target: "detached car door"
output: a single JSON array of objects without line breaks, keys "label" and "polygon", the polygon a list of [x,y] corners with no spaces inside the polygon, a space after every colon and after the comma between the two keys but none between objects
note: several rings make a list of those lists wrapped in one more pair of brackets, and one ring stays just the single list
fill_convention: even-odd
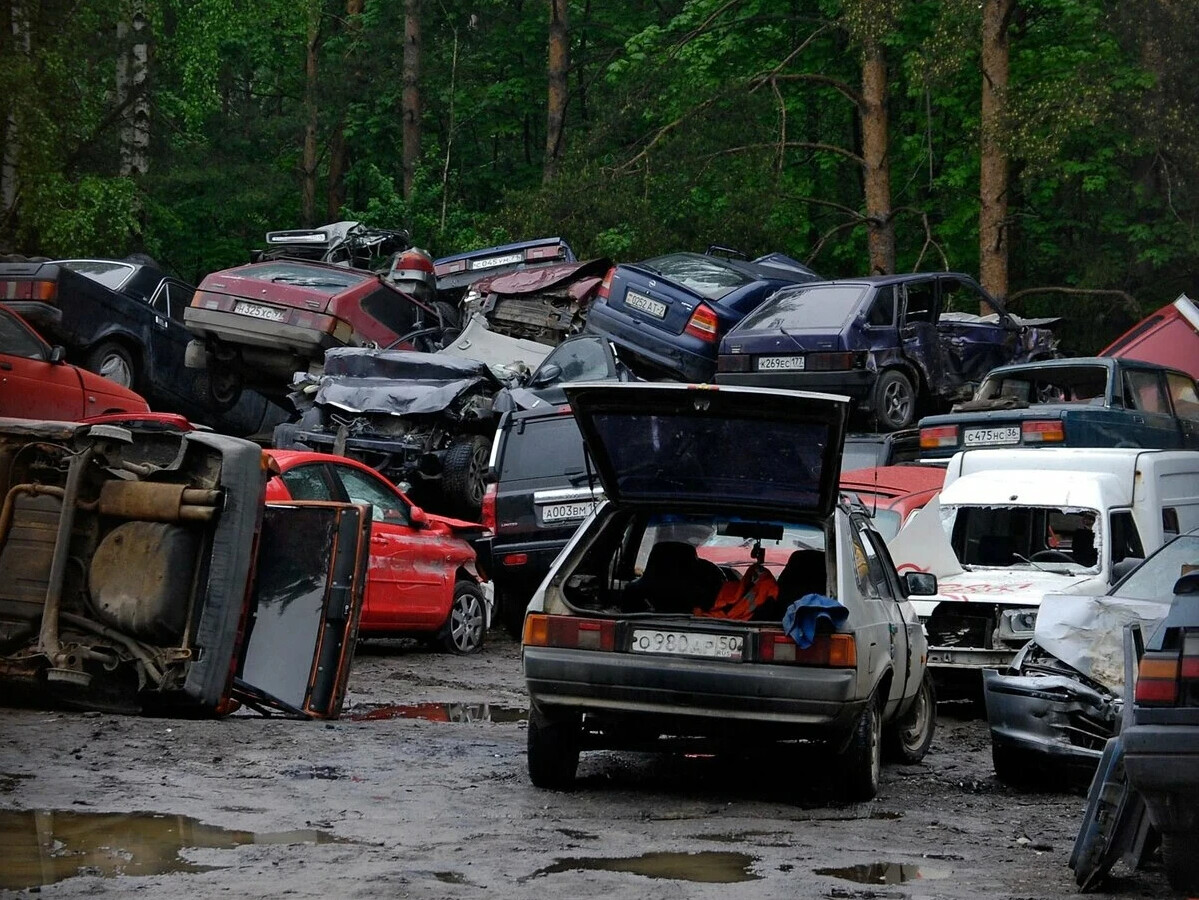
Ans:
[{"label": "detached car door", "polygon": [[[1017,351],[1016,338],[1018,331],[1007,315],[999,309],[981,287],[971,280],[953,276],[939,277],[940,295],[937,329],[944,355],[945,371],[959,382],[978,382],[994,367],[1013,361]],[[971,316],[995,314],[996,322],[987,322],[970,319],[956,319],[946,314],[961,313]]]},{"label": "detached car door", "polygon": [[356,641],[365,581],[370,516],[368,510],[343,503],[267,503],[258,542],[256,573],[243,646],[232,692],[234,698],[256,709],[266,708],[301,717],[337,718],[342,705]]},{"label": "detached car door", "polygon": [[903,283],[899,334],[904,357],[918,370],[922,373],[931,393],[935,396],[942,390],[945,379],[943,352],[936,326],[938,314],[936,283],[934,278],[924,279]]},{"label": "detached car door", "polygon": [[1178,419],[1182,435],[1182,446],[1187,449],[1199,449],[1199,386],[1192,378],[1180,373],[1168,372],[1165,377],[1175,415]]}]

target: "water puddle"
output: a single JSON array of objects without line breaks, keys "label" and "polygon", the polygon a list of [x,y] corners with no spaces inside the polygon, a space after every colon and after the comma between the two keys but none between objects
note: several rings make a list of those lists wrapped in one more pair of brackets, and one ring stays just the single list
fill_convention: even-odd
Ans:
[{"label": "water puddle", "polygon": [[609,858],[593,857],[564,858],[534,873],[534,877],[571,871],[608,871],[635,874],[651,878],[680,880],[694,882],[724,884],[756,880],[762,877],[753,873],[750,868],[755,858],[747,854],[727,852],[663,853],[646,853],[636,857]]},{"label": "water puddle", "polygon": [[290,778],[320,780],[340,780],[347,777],[340,769],[334,766],[322,765],[313,765],[281,769],[279,773]]},{"label": "water puddle", "polygon": [[881,863],[864,864],[841,868],[823,868],[814,870],[815,874],[829,876],[863,884],[903,884],[911,881],[944,878],[948,876],[949,871],[925,868],[912,864],[907,864],[880,862]]},{"label": "water puddle", "polygon": [[247,844],[337,843],[340,839],[317,830],[264,833],[230,830],[208,825],[188,816],[147,813],[113,814],[70,811],[22,811],[0,810],[0,840],[4,861],[0,868],[0,889],[20,890],[50,884],[79,875],[113,877],[121,875],[138,876],[204,872],[218,867],[194,864],[181,857],[183,848],[231,849]]},{"label": "water puddle", "polygon": [[358,707],[344,718],[356,721],[388,720],[402,718],[413,718],[441,722],[458,723],[473,722],[514,723],[528,720],[528,710],[522,707],[513,707],[484,703],[418,703],[420,704],[391,705],[372,707]]}]

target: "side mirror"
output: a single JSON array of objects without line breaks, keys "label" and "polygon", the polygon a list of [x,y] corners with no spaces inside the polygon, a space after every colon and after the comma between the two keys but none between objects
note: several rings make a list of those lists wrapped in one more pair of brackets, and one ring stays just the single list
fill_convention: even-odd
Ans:
[{"label": "side mirror", "polygon": [[937,578],[934,574],[922,572],[906,572],[903,577],[904,583],[909,596],[935,596],[938,592]]},{"label": "side mirror", "polygon": [[60,345],[56,345],[52,347],[49,359],[49,363],[56,365],[63,363],[66,356],[66,351],[64,347]]},{"label": "side mirror", "polygon": [[428,523],[428,518],[424,510],[417,506],[411,506],[409,512],[409,519],[413,526],[422,527]]},{"label": "side mirror", "polygon": [[540,368],[534,373],[530,383],[531,388],[542,387],[554,383],[562,376],[562,368],[554,363]]}]

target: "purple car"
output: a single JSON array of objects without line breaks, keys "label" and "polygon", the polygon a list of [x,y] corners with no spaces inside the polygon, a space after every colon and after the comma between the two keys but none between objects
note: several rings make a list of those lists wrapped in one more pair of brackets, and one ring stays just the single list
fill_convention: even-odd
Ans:
[{"label": "purple car", "polygon": [[824,391],[851,396],[884,432],[912,426],[921,407],[933,409],[955,399],[968,399],[974,386],[996,365],[1052,357],[1057,343],[1045,327],[1058,319],[1022,320],[1008,313],[970,277],[959,273],[916,273],[808,283],[779,291],[754,310],[726,335],[719,348],[717,383]]}]

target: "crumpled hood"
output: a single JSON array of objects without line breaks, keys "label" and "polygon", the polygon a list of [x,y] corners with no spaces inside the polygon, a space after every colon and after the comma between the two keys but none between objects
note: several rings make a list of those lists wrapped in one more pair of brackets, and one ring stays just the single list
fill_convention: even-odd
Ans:
[{"label": "crumpled hood", "polygon": [[381,351],[358,348],[338,348],[327,351],[324,373],[321,377],[314,401],[317,406],[330,406],[351,412],[399,415],[438,413],[444,410],[463,394],[481,385],[492,395],[502,387],[485,363],[411,351]]},{"label": "crumpled hood", "polygon": [[979,602],[1039,606],[1046,594],[1053,592],[1068,594],[1087,594],[1102,593],[1105,587],[1096,574],[1070,575],[1024,569],[978,568],[949,576],[938,582],[938,599],[959,602]]},{"label": "crumpled hood", "polygon": [[580,262],[567,262],[511,271],[480,279],[472,287],[483,294],[492,293],[504,295],[515,295],[539,292],[567,282],[583,279],[601,279],[612,265],[608,258],[601,258]]}]

